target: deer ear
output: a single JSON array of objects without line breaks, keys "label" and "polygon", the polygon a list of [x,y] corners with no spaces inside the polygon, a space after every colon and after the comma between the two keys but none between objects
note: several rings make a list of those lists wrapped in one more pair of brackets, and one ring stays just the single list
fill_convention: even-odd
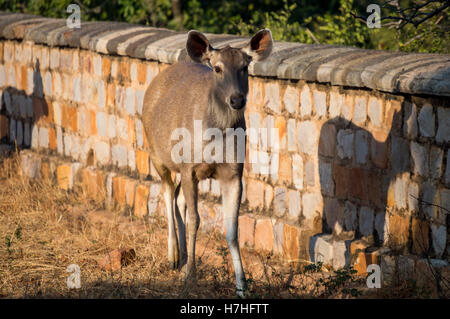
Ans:
[{"label": "deer ear", "polygon": [[192,30],[188,34],[188,40],[187,38],[186,48],[189,55],[192,60],[199,63],[202,63],[209,60],[211,53],[213,49],[205,35],[200,32]]},{"label": "deer ear", "polygon": [[272,50],[273,42],[271,32],[269,29],[262,29],[255,34],[251,39],[247,46],[243,48],[244,52],[252,57],[254,61],[259,61],[263,60],[269,56]]}]

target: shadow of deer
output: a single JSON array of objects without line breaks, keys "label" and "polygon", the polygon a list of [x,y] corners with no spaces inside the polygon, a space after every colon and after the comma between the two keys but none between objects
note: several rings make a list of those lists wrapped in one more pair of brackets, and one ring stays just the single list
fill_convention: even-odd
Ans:
[{"label": "shadow of deer", "polygon": [[[46,118],[49,114],[49,107],[44,92],[39,60],[37,59],[33,69],[32,78],[33,91],[30,95],[24,90],[11,85],[0,89],[1,94],[0,99],[0,126],[1,130],[0,139],[0,143],[6,146],[9,144],[4,151],[6,154],[11,150],[11,146],[21,149],[29,148],[34,144],[38,145],[38,141],[33,141],[33,136],[32,132],[34,127],[42,118]],[[21,77],[15,77],[16,81],[23,80]],[[26,85],[30,85],[27,81]]]},{"label": "shadow of deer", "polygon": [[[437,190],[429,181],[422,183],[422,175],[427,175],[428,165],[428,155],[424,156],[426,163],[416,162],[412,155],[412,151],[427,152],[431,149],[408,140],[408,121],[415,121],[415,117],[411,117],[411,103],[405,101],[402,106],[395,109],[388,109],[384,128],[368,130],[342,117],[331,118],[322,126],[319,139],[318,166],[321,192],[323,199],[322,232],[337,237],[341,234],[350,234],[351,239],[346,241],[346,266],[349,262],[349,242],[354,239],[364,239],[372,246],[385,246],[400,253],[411,252],[418,255],[433,255],[429,242],[431,219],[433,224],[446,222],[445,213],[426,203],[435,201]],[[433,246],[434,256],[443,254],[437,248]],[[310,244],[312,248],[315,244],[315,237]],[[401,114],[405,112],[405,123]],[[315,261],[315,255],[310,258]],[[410,106],[404,110],[405,105]],[[313,254],[313,248],[309,251]]]}]

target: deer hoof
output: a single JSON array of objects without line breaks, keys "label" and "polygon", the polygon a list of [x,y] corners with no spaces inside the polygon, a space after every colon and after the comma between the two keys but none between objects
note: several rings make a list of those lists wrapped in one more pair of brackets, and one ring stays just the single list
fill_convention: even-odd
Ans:
[{"label": "deer hoof", "polygon": [[246,296],[246,291],[242,289],[238,289],[236,290],[236,294],[239,298],[243,298],[243,300]]},{"label": "deer hoof", "polygon": [[179,261],[169,261],[169,265],[170,269],[175,270],[179,268]]}]

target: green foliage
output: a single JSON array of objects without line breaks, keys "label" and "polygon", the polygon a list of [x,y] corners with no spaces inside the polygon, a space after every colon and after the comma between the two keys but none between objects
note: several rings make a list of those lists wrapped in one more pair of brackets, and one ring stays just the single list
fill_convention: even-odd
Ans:
[{"label": "green foliage", "polygon": [[[388,21],[382,21],[382,29],[370,29],[363,20],[355,18],[354,15],[366,16],[366,7],[372,0],[353,1],[355,0],[238,0],[231,1],[209,0],[183,0],[182,5],[182,30],[196,29],[204,32],[249,35],[262,28],[270,28],[275,40],[308,43],[332,44],[413,52],[448,53],[450,48],[448,37],[449,21],[449,10],[416,27],[408,25],[400,29],[387,26]],[[180,22],[174,19],[171,0],[79,0],[83,21],[105,20],[126,22],[173,29],[180,29]],[[58,18],[64,18],[68,16],[66,9],[73,0],[0,0],[0,10],[26,13]],[[418,0],[402,0],[400,5],[407,7],[418,3]],[[382,10],[382,16],[392,15],[392,8]]]},{"label": "green foliage", "polygon": [[16,229],[14,233],[15,237],[19,240],[21,239],[22,229],[23,228],[19,225]]},{"label": "green foliage", "polygon": [[[322,283],[326,289],[326,293],[330,295],[339,291],[339,289],[347,285],[356,281],[355,276],[357,271],[351,267],[349,268],[345,268],[334,270],[334,274],[328,278],[318,280]],[[342,293],[350,295],[356,297],[361,293],[355,288],[346,288],[342,290]]]},{"label": "green foliage", "polygon": [[[251,35],[263,27],[271,30],[273,38],[276,40],[309,43],[313,43],[313,39],[308,34],[305,27],[293,18],[293,13],[297,7],[297,4],[289,4],[287,0],[283,0],[283,7],[277,12],[266,12],[256,13],[249,23],[246,23],[241,19],[237,25],[237,26],[241,35]],[[312,18],[307,18],[304,22],[306,24],[310,22]]]},{"label": "green foliage", "polygon": [[5,241],[6,249],[8,256],[11,256],[13,252],[12,246],[14,238],[15,236],[16,240],[20,240],[22,235],[22,228],[19,224],[15,230],[14,233],[14,237],[8,236],[10,235],[5,236]]},{"label": "green foliage", "polygon": [[[334,15],[326,14],[323,16],[318,16],[317,19],[321,42],[332,44],[356,46],[366,48],[370,47],[369,36],[370,29],[359,20],[354,18],[351,14],[354,10],[354,0],[340,0],[339,14]],[[374,29],[372,32],[376,32]]]},{"label": "green foliage", "polygon": [[[438,22],[437,18],[433,18],[428,23],[420,25],[417,29],[413,26],[407,26],[398,33],[398,43],[400,51],[415,52],[442,53],[450,53],[450,44],[448,30],[449,20],[448,13],[444,19]],[[447,27],[439,25],[440,24],[445,25],[446,23]]]},{"label": "green foliage", "polygon": [[318,262],[316,263],[312,263],[305,266],[302,272],[303,274],[312,273],[317,273],[322,271],[323,264],[322,262]]}]

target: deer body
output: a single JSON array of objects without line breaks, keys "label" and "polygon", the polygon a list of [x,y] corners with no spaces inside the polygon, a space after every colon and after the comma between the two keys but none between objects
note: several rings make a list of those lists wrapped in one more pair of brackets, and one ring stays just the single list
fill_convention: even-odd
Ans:
[{"label": "deer body", "polygon": [[[173,158],[173,132],[180,128],[194,137],[195,123],[201,121],[203,133],[208,129],[214,129],[224,137],[227,128],[245,128],[244,110],[248,86],[247,68],[252,58],[264,58],[270,53],[272,42],[270,31],[261,29],[252,39],[246,48],[233,48],[213,49],[204,35],[193,30],[188,34],[187,51],[194,62],[178,63],[160,73],[152,82],[145,93],[143,109],[143,124],[149,144],[150,157],[154,166],[161,178],[168,222],[168,254],[169,264],[174,268],[181,267],[186,262],[186,279],[193,279],[195,274],[195,242],[200,220],[197,209],[198,181],[207,178],[214,178],[220,181],[222,198],[223,218],[234,267],[238,294],[243,295],[245,287],[245,278],[238,245],[238,218],[242,189],[242,181],[243,163],[237,161],[225,162],[226,147],[227,143],[219,144],[223,149],[224,161],[213,161],[197,154],[202,151],[195,147],[194,138],[187,140],[193,155],[186,161],[179,162]],[[171,176],[171,172],[181,173],[181,182],[176,188]],[[186,243],[186,227],[188,231],[189,244]],[[234,152],[237,158],[237,146],[233,144]],[[204,147],[208,142],[202,140],[201,143]],[[175,220],[177,225],[178,238],[175,227]]]}]

